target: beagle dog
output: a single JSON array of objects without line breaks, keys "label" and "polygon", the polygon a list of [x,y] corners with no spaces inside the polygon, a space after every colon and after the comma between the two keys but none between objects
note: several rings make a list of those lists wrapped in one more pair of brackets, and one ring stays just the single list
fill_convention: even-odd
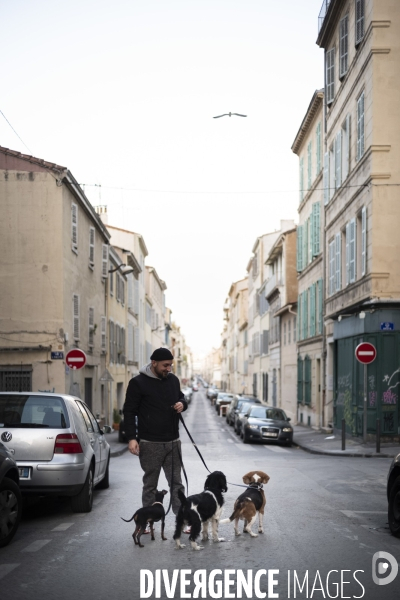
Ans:
[{"label": "beagle dog", "polygon": [[264,533],[263,526],[263,519],[266,500],[265,494],[263,489],[263,485],[269,482],[270,477],[264,472],[258,470],[252,471],[243,476],[243,482],[249,487],[236,499],[232,515],[227,519],[220,520],[220,524],[235,521],[234,529],[236,537],[240,535],[238,527],[239,519],[244,521],[243,533],[249,533],[251,537],[257,537],[258,534],[253,533],[251,528],[256,520],[258,512],[259,521],[258,530],[259,533]]}]

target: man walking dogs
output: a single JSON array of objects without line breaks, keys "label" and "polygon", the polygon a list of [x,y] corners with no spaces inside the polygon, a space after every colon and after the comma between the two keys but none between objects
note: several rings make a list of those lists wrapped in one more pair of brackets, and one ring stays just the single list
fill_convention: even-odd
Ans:
[{"label": "man walking dogs", "polygon": [[147,507],[154,502],[161,468],[163,468],[172,496],[172,510],[176,515],[180,506],[180,501],[178,497],[178,490],[185,491],[181,481],[181,443],[179,439],[179,413],[187,409],[187,404],[181,391],[179,379],[171,371],[174,355],[166,348],[157,348],[150,357],[151,363],[141,369],[139,375],[131,379],[128,386],[123,410],[126,434],[129,441],[129,451],[139,457],[141,467],[144,472],[143,479],[142,504]]}]

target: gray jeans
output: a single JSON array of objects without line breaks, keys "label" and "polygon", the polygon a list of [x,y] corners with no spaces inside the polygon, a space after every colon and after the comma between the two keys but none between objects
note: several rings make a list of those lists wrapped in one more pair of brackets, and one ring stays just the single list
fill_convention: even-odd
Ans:
[{"label": "gray jeans", "polygon": [[[181,461],[179,455],[181,452],[181,443],[179,439],[178,441],[164,443],[147,441],[141,441],[139,457],[141,467],[144,472],[143,479],[142,506],[150,506],[155,500],[155,493],[157,489],[160,472],[162,467],[168,483],[170,492],[172,486],[172,509],[175,515],[177,514],[181,504],[178,495],[178,489],[185,491],[181,481]],[[169,499],[164,504],[165,510],[169,505]]]}]

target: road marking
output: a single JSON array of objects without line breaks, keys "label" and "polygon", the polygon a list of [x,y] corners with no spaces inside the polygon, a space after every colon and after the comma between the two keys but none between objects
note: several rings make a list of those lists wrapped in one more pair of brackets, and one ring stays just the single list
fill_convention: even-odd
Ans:
[{"label": "road marking", "polygon": [[371,514],[382,514],[387,515],[387,511],[358,511],[342,510],[339,512],[342,512],[346,517],[351,518],[361,518],[365,515]]},{"label": "road marking", "polygon": [[264,444],[264,448],[271,451],[281,453],[286,453],[290,452],[288,449],[277,446],[265,446]]},{"label": "road marking", "polygon": [[23,552],[35,552],[39,550],[52,540],[37,540],[22,550],[20,551]]},{"label": "road marking", "polygon": [[66,530],[74,524],[75,523],[63,523],[58,526],[52,529],[52,531],[64,531]]},{"label": "road marking", "polygon": [[253,447],[248,445],[240,444],[235,444],[238,448],[244,451],[251,451],[253,452],[257,450]]},{"label": "road marking", "polygon": [[0,565],[0,579],[1,579],[21,564],[19,563],[15,564],[4,564]]}]

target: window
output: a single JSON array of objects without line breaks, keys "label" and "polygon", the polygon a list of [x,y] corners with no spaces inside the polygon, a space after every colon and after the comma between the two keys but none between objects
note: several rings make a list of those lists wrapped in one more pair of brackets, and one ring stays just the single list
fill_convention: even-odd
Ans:
[{"label": "window", "polygon": [[341,129],[336,133],[335,152],[335,189],[340,188],[342,181],[341,167],[342,165],[342,131]]},{"label": "window", "polygon": [[340,22],[340,34],[339,32],[340,38],[340,77],[343,77],[347,73],[348,67],[348,14]]},{"label": "window", "polygon": [[323,319],[323,279],[319,279],[317,283],[317,322],[316,333],[320,335],[321,333],[322,335]]},{"label": "window", "polygon": [[356,278],[356,223],[354,218],[348,223],[346,225],[346,285],[354,282]]},{"label": "window", "polygon": [[332,143],[329,150],[329,163],[328,170],[329,192],[329,200],[332,198],[335,192],[336,182],[336,175],[335,171],[336,163],[336,137]]},{"label": "window", "polygon": [[133,310],[133,297],[134,289],[133,278],[133,274],[131,273],[127,275],[128,299],[128,301],[127,305],[129,309]]},{"label": "window", "polygon": [[364,29],[365,7],[365,0],[355,0],[355,43],[356,45],[360,43],[364,36]]},{"label": "window", "polygon": [[364,91],[360,96],[357,101],[357,160],[361,159],[364,153]]},{"label": "window", "polygon": [[310,318],[309,329],[309,336],[314,338],[316,331],[316,285],[315,283],[310,286],[309,291]]},{"label": "window", "polygon": [[88,342],[89,347],[93,347],[94,343],[94,308],[90,306],[89,311],[89,320],[88,318],[89,323]]},{"label": "window", "polygon": [[[297,313],[298,318],[297,322],[297,325],[298,329],[297,334],[297,339],[300,340],[302,339],[301,334],[302,330],[301,326],[302,314],[302,294],[298,294]],[[296,338],[296,326],[294,323],[294,341],[296,341],[295,336]]]},{"label": "window", "polygon": [[78,247],[78,208],[77,204],[73,203],[71,205],[71,226],[72,230],[71,232],[72,246],[72,250],[77,251]]},{"label": "window", "polygon": [[312,142],[310,141],[307,148],[307,187],[308,191],[311,187],[312,181]]},{"label": "window", "polygon": [[293,320],[293,342],[296,342],[296,330],[297,332],[296,328],[297,326],[296,321],[296,317],[294,317]]},{"label": "window", "polygon": [[297,400],[299,404],[303,403],[303,361],[299,355],[297,366]]},{"label": "window", "polygon": [[304,197],[304,162],[303,158],[300,158],[299,169],[299,176],[300,196],[300,203],[301,203]]},{"label": "window", "polygon": [[321,122],[319,122],[316,129],[316,176],[320,173],[322,165],[321,162],[321,152],[322,148],[321,139]]},{"label": "window", "polygon": [[297,228],[297,271],[300,272],[303,270],[303,239],[302,241],[303,233],[303,227],[304,226],[300,225]]},{"label": "window", "polygon": [[95,239],[95,230],[92,226],[89,229],[89,263],[90,267],[94,267],[94,259]]},{"label": "window", "polygon": [[75,294],[73,296],[73,326],[74,340],[77,341],[79,340],[80,329],[79,316],[79,296]]},{"label": "window", "polygon": [[308,316],[308,292],[307,290],[301,295],[303,296],[302,309],[302,324],[303,328],[302,335],[302,339],[307,339],[308,335],[308,327],[309,323]]},{"label": "window", "polygon": [[115,347],[114,332],[114,323],[111,319],[109,322],[109,357],[110,363],[114,363],[115,361],[114,349]]},{"label": "window", "polygon": [[286,345],[287,335],[287,328],[286,321],[283,326],[284,332],[283,336],[284,340],[284,345]]},{"label": "window", "polygon": [[289,319],[288,322],[288,344],[291,344],[291,319]]},{"label": "window", "polygon": [[335,72],[334,68],[335,54],[335,48],[333,48],[326,52],[326,100],[327,104],[333,103],[334,98],[334,80]]},{"label": "window", "polygon": [[[32,367],[27,365],[14,366],[0,367],[0,391],[5,392],[21,392],[32,391]],[[7,401],[3,396],[3,402]],[[11,401],[15,402],[14,397]]]},{"label": "window", "polygon": [[102,277],[107,279],[108,275],[108,255],[109,249],[107,244],[103,244],[102,247]]},{"label": "window", "polygon": [[320,243],[320,203],[318,202],[312,205],[311,225],[312,241],[312,246],[311,253],[312,257],[318,256],[321,250]]}]

